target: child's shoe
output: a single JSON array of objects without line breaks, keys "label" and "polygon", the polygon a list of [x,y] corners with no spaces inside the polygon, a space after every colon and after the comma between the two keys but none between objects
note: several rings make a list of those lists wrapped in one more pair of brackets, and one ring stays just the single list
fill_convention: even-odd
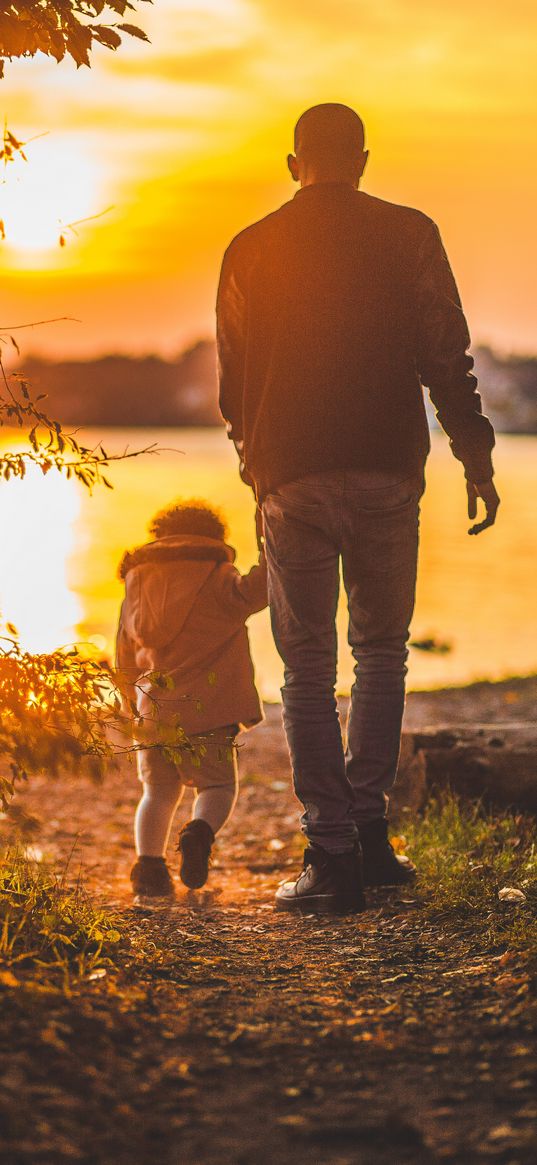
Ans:
[{"label": "child's shoe", "polygon": [[186,824],[180,832],[177,849],[181,856],[180,875],[182,881],[189,889],[199,889],[207,882],[211,849],[215,836],[213,831],[207,822],[200,818],[192,820]]},{"label": "child's shoe", "polygon": [[151,898],[173,900],[174,896],[174,889],[172,880],[164,857],[140,856],[131,870],[130,878],[135,899],[135,904],[139,904],[142,899]]}]

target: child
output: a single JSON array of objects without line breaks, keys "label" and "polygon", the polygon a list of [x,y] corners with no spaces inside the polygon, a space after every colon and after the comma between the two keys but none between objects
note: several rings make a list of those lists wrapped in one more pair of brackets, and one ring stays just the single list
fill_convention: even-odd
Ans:
[{"label": "child", "polygon": [[[173,883],[164,857],[172,822],[186,784],[196,788],[192,819],[179,833],[180,877],[186,886],[197,889],[206,883],[213,838],[231,814],[237,795],[236,733],[262,720],[245,623],[247,617],[267,606],[265,556],[243,577],[234,566],[235,551],[226,544],[227,529],[219,513],[202,500],[175,503],[155,516],[148,528],[154,540],[124,555],[119,571],[127,589],[120,616],[117,641],[117,665],[122,673],[124,688],[135,700],[144,724],[143,742],[137,754],[138,775],[144,790],[135,815],[136,862],[130,874],[135,897],[173,897]],[[171,754],[166,747],[175,737],[177,724],[184,730],[194,751]]]}]

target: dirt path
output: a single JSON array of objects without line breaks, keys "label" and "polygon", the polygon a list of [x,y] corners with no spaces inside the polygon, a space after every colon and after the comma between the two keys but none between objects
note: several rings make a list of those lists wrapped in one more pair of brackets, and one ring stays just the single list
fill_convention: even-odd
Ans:
[{"label": "dirt path", "polygon": [[[179,888],[176,906],[163,912],[134,911],[130,904],[131,822],[138,789],[133,773],[114,774],[104,789],[36,781],[24,797],[24,807],[44,820],[38,843],[47,859],[63,862],[76,844],[70,868],[80,866],[91,893],[120,909],[134,939],[144,947],[118,982],[91,981],[66,998],[46,992],[3,991],[3,1052],[1,1093],[6,1165],[61,1165],[65,1162],[178,1165],[285,1165],[305,1161],[313,1165],[398,1165],[405,1162],[501,1162],[507,1165],[529,1165],[537,1156],[536,1054],[529,1013],[529,985],[523,963],[486,945],[474,929],[426,920],[410,892],[371,895],[368,915],[346,920],[292,919],[272,912],[275,884],[298,864],[297,810],[283,765],[275,710],[241,755],[243,789],[236,814],[217,846],[209,890],[193,895]],[[467,695],[464,707],[483,720],[484,702],[518,718],[535,689],[512,685]],[[444,720],[453,695],[410,698],[409,720]]]}]

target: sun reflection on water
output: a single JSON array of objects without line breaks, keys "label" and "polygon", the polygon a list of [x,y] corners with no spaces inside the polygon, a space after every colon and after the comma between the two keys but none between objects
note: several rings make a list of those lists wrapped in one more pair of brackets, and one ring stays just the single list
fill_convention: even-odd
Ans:
[{"label": "sun reflection on water", "polygon": [[68,586],[68,563],[75,550],[75,524],[80,508],[80,495],[76,484],[52,472],[45,477],[37,467],[29,465],[25,479],[0,483],[0,527],[2,538],[2,554],[0,558],[0,609],[3,621],[13,623],[18,630],[22,647],[33,652],[44,652],[72,642],[81,612],[80,601]]}]

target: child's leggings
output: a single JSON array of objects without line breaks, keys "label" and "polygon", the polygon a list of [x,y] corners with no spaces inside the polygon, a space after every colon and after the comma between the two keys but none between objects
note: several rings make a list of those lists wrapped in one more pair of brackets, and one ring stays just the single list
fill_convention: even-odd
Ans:
[{"label": "child's leggings", "polygon": [[230,816],[237,798],[238,784],[236,750],[234,739],[238,728],[234,725],[208,733],[191,736],[190,740],[199,758],[199,766],[194,763],[190,753],[184,753],[181,765],[168,760],[160,747],[142,749],[137,754],[138,776],[143,785],[143,794],[137,808],[135,818],[135,841],[137,855],[159,857],[165,855],[174,816],[182,798],[185,787],[194,787],[196,791],[192,817],[205,820],[216,834]]}]

